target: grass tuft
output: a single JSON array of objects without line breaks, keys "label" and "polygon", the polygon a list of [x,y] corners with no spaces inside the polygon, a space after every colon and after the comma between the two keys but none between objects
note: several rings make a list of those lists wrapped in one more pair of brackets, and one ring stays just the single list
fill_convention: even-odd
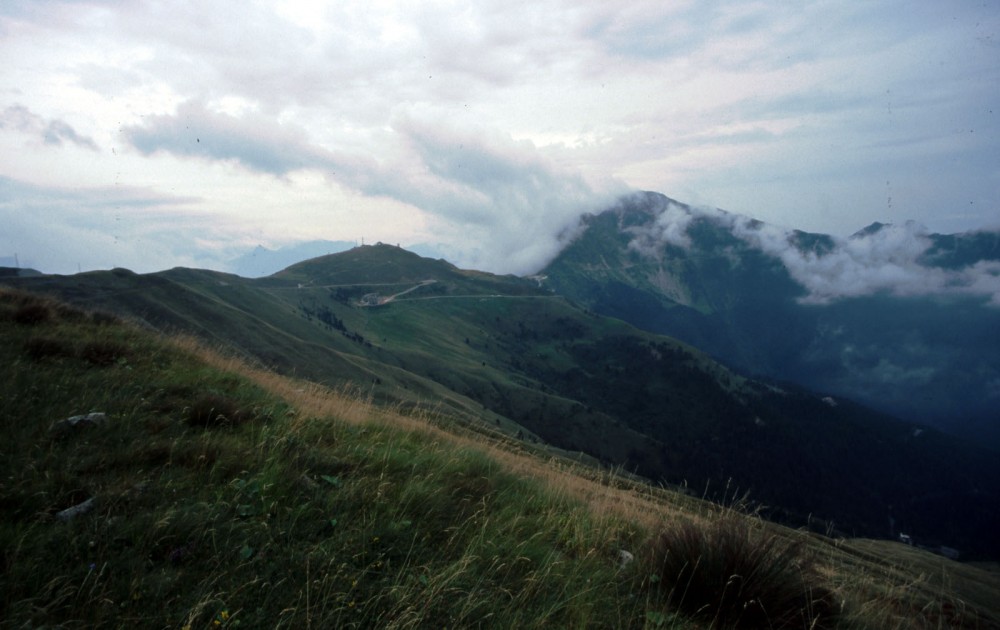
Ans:
[{"label": "grass tuft", "polygon": [[128,352],[128,348],[123,344],[119,342],[110,340],[96,340],[85,343],[80,351],[80,357],[92,365],[100,367],[105,367],[119,362],[127,358]]},{"label": "grass tuft", "polygon": [[31,359],[35,361],[40,361],[50,359],[74,357],[76,353],[75,347],[70,343],[64,340],[47,337],[33,337],[24,342],[24,352]]},{"label": "grass tuft", "polygon": [[217,394],[211,393],[202,395],[194,401],[188,409],[186,419],[187,423],[192,426],[208,427],[229,426],[239,424],[246,420],[249,414],[239,407],[238,402],[229,397]]},{"label": "grass tuft", "polygon": [[693,616],[711,622],[713,626],[731,628],[831,628],[836,615],[831,592],[824,586],[799,542],[794,542],[772,531],[759,519],[734,509],[727,509],[709,522],[697,524],[687,520],[676,522],[659,533],[651,547],[653,584],[664,590],[668,604]]},{"label": "grass tuft", "polygon": [[16,309],[13,314],[13,321],[19,324],[31,326],[41,324],[50,320],[53,316],[52,310],[47,304],[40,302],[29,302]]}]

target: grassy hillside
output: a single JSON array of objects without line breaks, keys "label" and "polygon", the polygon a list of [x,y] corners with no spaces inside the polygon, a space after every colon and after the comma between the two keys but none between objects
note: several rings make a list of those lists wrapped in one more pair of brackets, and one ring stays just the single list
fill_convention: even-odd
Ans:
[{"label": "grassy hillside", "polygon": [[[597,517],[566,493],[542,490],[538,483],[514,474],[482,451],[444,434],[423,419],[372,407],[364,398],[326,392],[308,384],[291,382],[154,338],[122,324],[39,300],[3,293],[4,434],[3,483],[3,618],[16,625],[74,624],[206,627],[219,620],[222,625],[348,627],[435,625],[631,625],[645,614],[636,579],[620,576],[612,561],[617,545],[631,544],[638,531],[618,516]],[[97,410],[107,415],[95,425],[62,426],[61,419]],[[70,519],[62,511],[90,501],[93,509]]]},{"label": "grassy hillside", "polygon": [[24,287],[51,292],[85,307],[114,310],[163,331],[181,331],[224,346],[279,372],[338,388],[357,388],[378,404],[449,415],[471,429],[501,433],[555,454],[573,451],[600,462],[721,500],[727,486],[750,492],[754,500],[767,504],[769,517],[800,526],[824,519],[846,534],[885,537],[904,531],[930,543],[959,549],[965,557],[1000,558],[1000,543],[992,534],[1000,525],[1000,473],[993,454],[936,433],[883,417],[842,400],[831,404],[808,392],[757,382],[735,374],[692,347],[583,310],[527,280],[466,271],[387,245],[365,247],[305,262],[267,279],[251,280],[208,271],[180,269],[142,276],[123,270],[75,275],[15,279]]},{"label": "grassy hillside", "polygon": [[[185,339],[157,337],[118,320],[7,289],[0,290],[0,396],[4,436],[0,475],[1,618],[4,626],[138,627],[752,627],[786,621],[788,627],[989,627],[1000,622],[997,576],[898,544],[833,540],[777,527],[751,517],[544,454],[449,413],[408,413],[402,408],[377,406],[361,392],[338,392],[250,366]],[[621,567],[620,549],[632,552],[636,560]]]}]

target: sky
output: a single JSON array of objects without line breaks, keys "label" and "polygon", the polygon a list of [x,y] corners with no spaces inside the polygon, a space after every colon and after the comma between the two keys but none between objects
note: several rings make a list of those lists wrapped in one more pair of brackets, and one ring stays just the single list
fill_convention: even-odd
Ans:
[{"label": "sky", "polygon": [[943,234],[1000,226],[1000,5],[995,2],[744,2],[545,0],[276,2],[3,0],[0,4],[0,262],[58,274],[123,266],[143,273],[182,265],[225,270],[232,260],[260,244],[272,249],[318,239],[428,246],[459,266],[519,275],[537,271],[573,236],[580,214],[600,211],[631,190],[653,190],[698,207],[720,208],[777,226],[846,236],[875,221],[916,225]]}]

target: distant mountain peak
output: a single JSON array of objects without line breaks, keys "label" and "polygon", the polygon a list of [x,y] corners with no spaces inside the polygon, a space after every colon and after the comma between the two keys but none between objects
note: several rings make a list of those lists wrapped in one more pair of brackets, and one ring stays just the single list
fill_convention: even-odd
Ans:
[{"label": "distant mountain peak", "polygon": [[248,252],[228,262],[227,270],[240,276],[252,278],[269,276],[295,263],[322,255],[342,251],[354,246],[354,242],[342,241],[313,240],[295,244],[273,250],[259,244]]},{"label": "distant mountain peak", "polygon": [[621,197],[616,205],[606,210],[600,214],[612,213],[619,219],[619,228],[623,229],[638,225],[644,225],[655,220],[672,207],[688,213],[692,212],[690,207],[661,193],[650,191],[637,191]]},{"label": "distant mountain peak", "polygon": [[793,230],[790,235],[788,240],[798,251],[804,254],[811,253],[819,258],[830,254],[835,250],[837,245],[835,239],[829,235],[818,233],[813,233],[797,230]]},{"label": "distant mountain peak", "polygon": [[880,232],[886,228],[892,227],[892,224],[891,224],[876,221],[872,223],[851,235],[849,238],[853,239],[869,237]]}]

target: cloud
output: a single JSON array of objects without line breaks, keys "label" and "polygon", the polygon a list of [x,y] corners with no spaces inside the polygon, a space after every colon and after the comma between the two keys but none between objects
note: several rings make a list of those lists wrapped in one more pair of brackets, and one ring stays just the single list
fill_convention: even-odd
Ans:
[{"label": "cloud", "polygon": [[7,107],[0,115],[0,129],[11,129],[39,137],[46,145],[61,146],[67,141],[77,146],[94,151],[98,151],[98,146],[91,138],[81,135],[70,124],[58,119],[46,120],[23,105],[17,104]]},{"label": "cloud", "polygon": [[188,206],[200,201],[197,197],[163,194],[147,188],[121,187],[90,188],[52,187],[35,185],[0,175],[0,208],[10,211],[16,210],[31,211],[43,208],[66,210],[75,210],[84,215],[89,211],[110,208],[139,208],[143,209]]},{"label": "cloud", "polygon": [[124,136],[136,149],[147,155],[164,152],[182,156],[236,162],[251,170],[281,176],[295,170],[307,168],[336,168],[337,161],[333,154],[311,144],[305,131],[293,125],[282,125],[272,118],[250,113],[242,117],[211,111],[201,102],[190,101],[181,105],[175,115],[150,116],[140,125],[127,126],[123,131]]},{"label": "cloud", "polygon": [[826,304],[843,299],[884,293],[896,296],[961,295],[988,297],[991,305],[1000,306],[1000,260],[983,260],[958,268],[946,268],[925,264],[926,255],[934,243],[926,228],[912,221],[901,225],[874,224],[846,239],[822,235],[811,235],[770,225],[747,217],[711,208],[685,206],[668,200],[655,207],[653,221],[647,226],[630,228],[633,238],[628,247],[646,255],[656,257],[664,246],[696,247],[688,233],[688,227],[698,220],[706,220],[723,227],[751,246],[781,260],[788,272],[809,293],[799,300],[807,304]]},{"label": "cloud", "polygon": [[402,178],[387,177],[366,191],[386,194],[421,208],[458,229],[464,236],[465,248],[453,247],[455,251],[466,250],[458,256],[463,264],[505,273],[533,273],[555,256],[570,236],[580,215],[605,206],[626,189],[622,184],[609,180],[593,184],[585,180],[578,172],[560,165],[548,157],[530,141],[519,141],[480,125],[447,123],[434,117],[401,116],[393,124],[409,154],[404,163],[412,165]]},{"label": "cloud", "polygon": [[[203,249],[204,241],[225,230],[217,218],[190,209],[200,201],[196,198],[165,195],[149,189],[124,187],[90,188],[68,188],[40,186],[0,176],[0,241],[0,252],[6,255],[19,254],[22,266],[32,266],[49,273],[74,273],[83,268],[90,269],[122,266],[138,271],[155,271],[163,268],[163,261],[172,261],[176,264],[218,266]],[[191,234],[200,234],[201,242]]]},{"label": "cloud", "polygon": [[380,161],[369,155],[335,152],[312,143],[305,130],[251,113],[240,117],[212,111],[200,102],[189,102],[180,106],[176,114],[149,117],[143,124],[124,129],[125,138],[142,153],[149,155],[164,152],[180,156],[237,163],[248,169],[281,177],[297,170],[321,170],[330,180],[368,195],[387,197],[419,209],[438,220],[444,230],[466,235],[453,250],[464,264],[479,265],[499,272],[524,273],[536,271],[557,254],[580,214],[598,209],[626,188],[611,181],[594,187],[579,174],[547,158],[531,141],[518,141],[485,126],[446,120],[438,113],[404,113],[396,115],[381,142],[391,148]]},{"label": "cloud", "polygon": [[900,225],[885,225],[873,230],[861,232],[847,239],[834,239],[834,247],[828,252],[803,251],[794,246],[794,235],[787,231],[761,225],[757,227],[746,221],[735,221],[733,227],[736,235],[767,253],[780,258],[792,277],[806,288],[809,294],[801,300],[805,303],[822,304],[845,298],[885,293],[897,296],[955,295],[976,295],[988,297],[993,305],[1000,306],[1000,261],[981,261],[961,269],[945,269],[922,264],[921,257],[932,245],[927,229],[913,221]]},{"label": "cloud", "polygon": [[692,241],[686,232],[698,215],[686,207],[669,199],[655,207],[652,225],[640,227],[636,226],[625,229],[635,236],[627,247],[649,257],[659,257],[661,248],[664,244],[687,249],[691,247]]}]

